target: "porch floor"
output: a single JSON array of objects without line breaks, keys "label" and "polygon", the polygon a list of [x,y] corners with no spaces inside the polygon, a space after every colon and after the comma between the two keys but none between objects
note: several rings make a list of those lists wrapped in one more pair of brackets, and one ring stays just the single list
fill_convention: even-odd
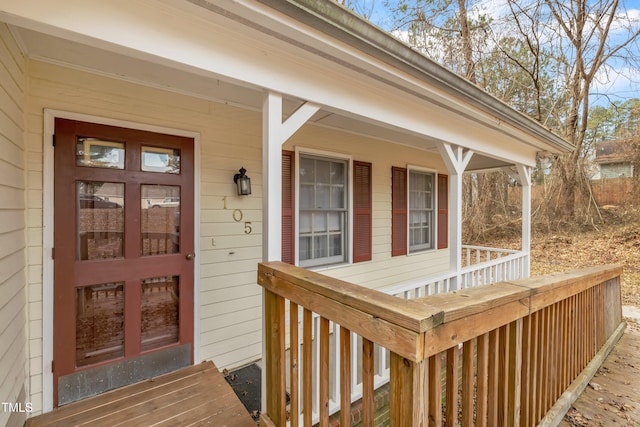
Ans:
[{"label": "porch floor", "polygon": [[578,426],[584,427],[591,426],[640,426],[640,324],[628,322],[627,328],[619,341],[578,399],[569,410],[559,426],[563,427]]},{"label": "porch floor", "polygon": [[27,420],[25,427],[46,426],[117,426],[121,425],[152,426],[175,426],[206,425],[234,427],[255,427],[256,425],[226,380],[210,360],[200,364],[134,384],[60,407],[51,412]]}]

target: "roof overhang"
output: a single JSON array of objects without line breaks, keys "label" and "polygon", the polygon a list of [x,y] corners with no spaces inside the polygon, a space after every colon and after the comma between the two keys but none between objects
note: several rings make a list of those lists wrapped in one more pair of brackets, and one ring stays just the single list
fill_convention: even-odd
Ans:
[{"label": "roof overhang", "polygon": [[0,19],[11,24],[26,53],[34,59],[60,64],[168,90],[260,110],[264,90],[285,94],[286,111],[293,111],[305,100],[324,106],[309,122],[316,124],[433,151],[440,142],[456,144],[477,152],[469,169],[483,169],[519,163],[532,165],[537,151],[563,152],[571,148],[568,143],[463,79],[448,71],[331,1],[232,0],[184,0],[179,2],[166,0],[62,0],[54,2],[0,0]]}]

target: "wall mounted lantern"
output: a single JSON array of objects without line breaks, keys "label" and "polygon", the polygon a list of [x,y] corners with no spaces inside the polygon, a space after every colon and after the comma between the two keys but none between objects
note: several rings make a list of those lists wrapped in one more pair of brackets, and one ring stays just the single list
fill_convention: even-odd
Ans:
[{"label": "wall mounted lantern", "polygon": [[245,167],[241,167],[238,173],[235,174],[233,179],[237,186],[237,195],[251,195],[251,182],[249,177],[245,175],[246,171]]}]

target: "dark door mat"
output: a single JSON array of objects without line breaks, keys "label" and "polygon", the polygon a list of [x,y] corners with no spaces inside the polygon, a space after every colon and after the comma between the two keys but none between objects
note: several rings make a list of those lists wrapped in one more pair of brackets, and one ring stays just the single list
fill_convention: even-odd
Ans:
[{"label": "dark door mat", "polygon": [[[259,422],[261,406],[261,368],[256,364],[252,364],[233,371],[222,370],[225,378],[249,413],[256,422]],[[289,405],[290,394],[286,392],[286,401]]]},{"label": "dark door mat", "polygon": [[222,370],[225,378],[232,388],[242,403],[255,421],[259,420],[261,405],[261,369],[256,364],[252,364],[234,371]]}]

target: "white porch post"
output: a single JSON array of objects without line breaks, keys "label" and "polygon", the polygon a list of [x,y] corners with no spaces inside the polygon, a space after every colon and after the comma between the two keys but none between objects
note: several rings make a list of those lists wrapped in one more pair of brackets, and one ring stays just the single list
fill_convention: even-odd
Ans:
[{"label": "white porch post", "polygon": [[460,272],[461,268],[462,240],[462,201],[463,173],[467,166],[473,154],[472,150],[466,150],[461,147],[452,145],[447,143],[444,143],[438,147],[450,175],[449,204],[450,260],[450,271],[456,272],[455,282],[450,287],[451,290],[460,288],[461,284]]},{"label": "white porch post", "polygon": [[523,269],[523,277],[527,279],[530,275],[531,251],[531,168],[523,165],[517,165],[517,169],[520,183],[522,187],[522,250],[526,255],[526,260]]},{"label": "white porch post", "polygon": [[[266,92],[263,99],[262,115],[263,183],[262,205],[263,209],[263,232],[262,241],[263,253],[262,258],[263,262],[281,260],[282,226],[282,145],[319,110],[319,106],[309,102],[303,104],[283,122],[282,95],[271,92]],[[261,399],[262,410],[266,410],[266,368],[262,366],[262,390]],[[265,337],[266,325],[263,323],[263,335],[262,344],[263,356],[265,353]],[[264,306],[264,290],[263,292],[263,308]],[[263,322],[265,317],[263,312]]]}]

